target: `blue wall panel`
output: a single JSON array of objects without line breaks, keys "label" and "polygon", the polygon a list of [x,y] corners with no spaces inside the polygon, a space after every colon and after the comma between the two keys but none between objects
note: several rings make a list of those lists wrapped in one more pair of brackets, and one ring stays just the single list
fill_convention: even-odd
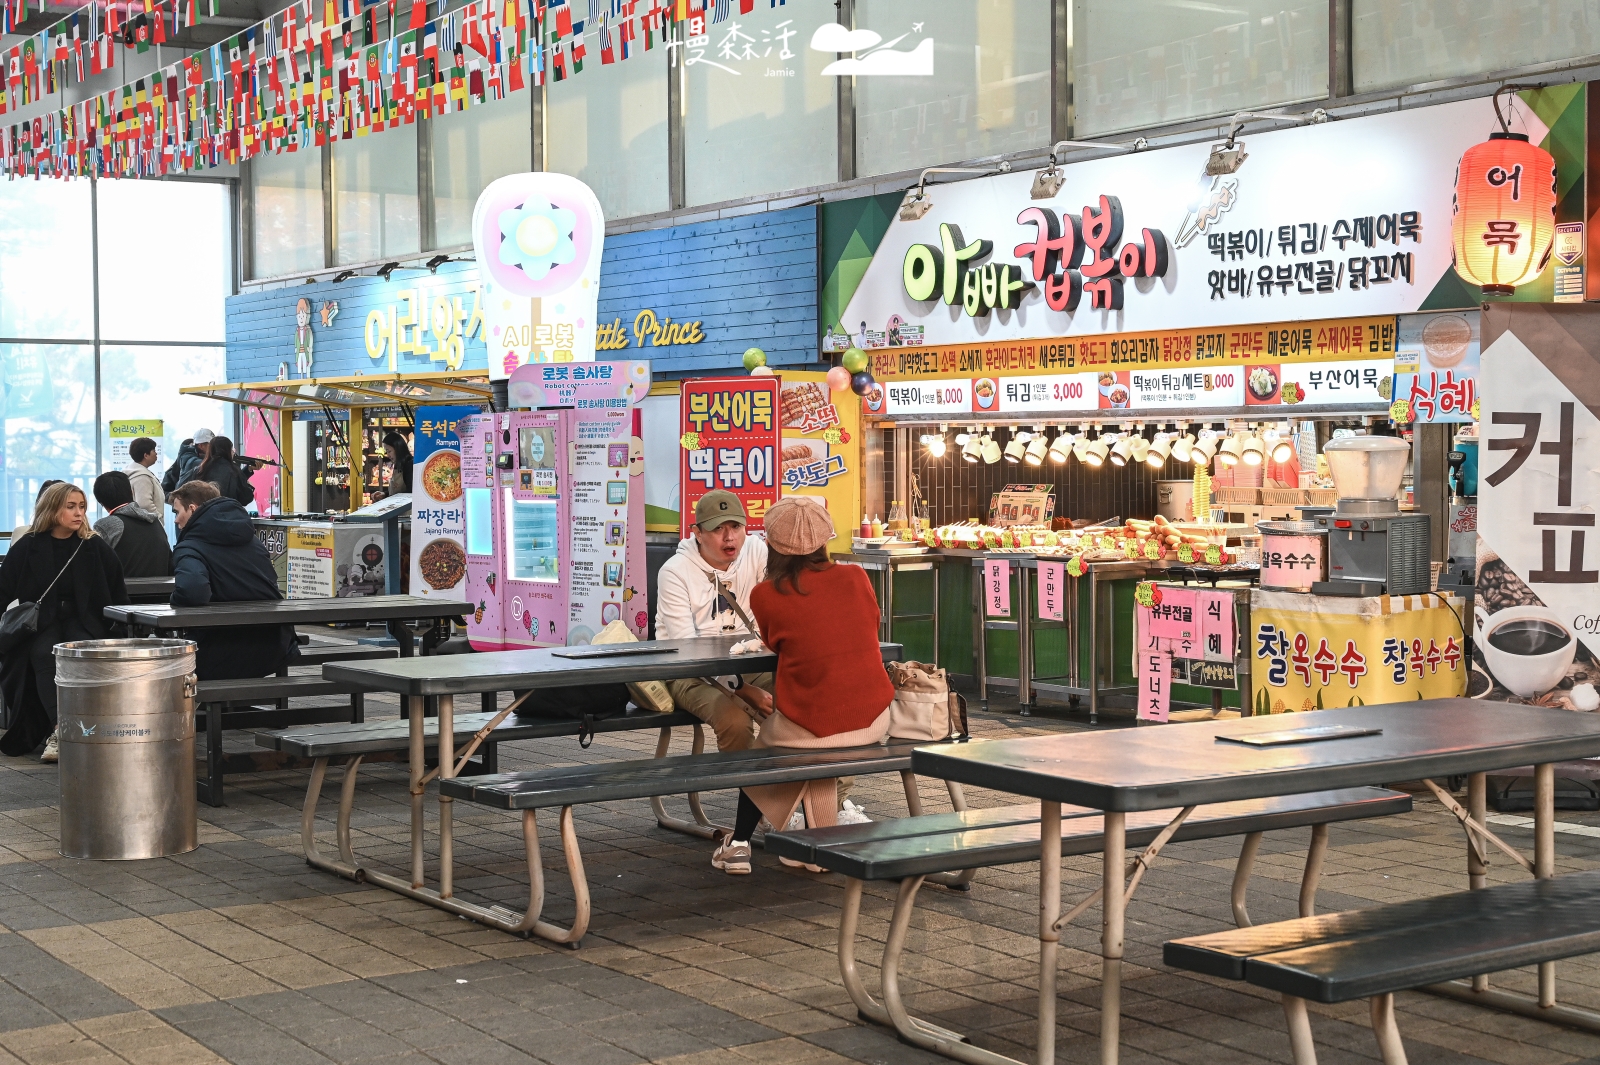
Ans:
[{"label": "blue wall panel", "polygon": [[[744,349],[761,346],[774,367],[812,365],[818,361],[818,249],[817,208],[810,206],[607,237],[602,263],[598,321],[619,321],[630,342],[626,349],[598,352],[599,358],[649,358],[658,377],[741,368]],[[416,290],[427,308],[441,295],[471,312],[477,267],[474,263],[442,265],[435,277],[422,270],[396,271],[388,283],[377,277],[354,277],[340,284],[321,282],[245,293],[227,300],[227,373],[230,381],[272,380],[282,364],[295,374],[296,303],[303,298],[312,304],[313,376],[328,377],[390,372],[389,358],[370,359],[362,336],[369,311],[396,303],[401,290]],[[694,345],[636,346],[632,327],[640,310],[677,323],[700,322],[704,340]],[[398,357],[396,369],[408,373],[446,370],[446,363],[408,354]],[[467,339],[463,368],[483,371],[487,352],[480,338]],[[323,326],[319,309],[330,300],[340,305],[331,325]],[[438,349],[432,333],[424,331],[428,342]]]}]

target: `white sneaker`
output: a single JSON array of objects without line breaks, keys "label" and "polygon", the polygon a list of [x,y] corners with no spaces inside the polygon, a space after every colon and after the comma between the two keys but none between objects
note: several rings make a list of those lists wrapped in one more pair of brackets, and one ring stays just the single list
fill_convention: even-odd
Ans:
[{"label": "white sneaker", "polygon": [[867,815],[863,807],[857,805],[847,798],[836,816],[836,823],[842,825],[851,825],[871,823],[872,819]]},{"label": "white sneaker", "polygon": [[751,847],[749,841],[734,841],[730,833],[725,833],[720,838],[711,860],[713,867],[732,875],[747,875],[751,873]]},{"label": "white sneaker", "polygon": [[[802,831],[806,828],[803,806],[794,811],[785,827],[785,831],[791,832]],[[780,864],[793,868],[803,868],[810,872],[819,873],[824,871],[820,866],[780,856]]]},{"label": "white sneaker", "polygon": [[51,733],[40,757],[40,763],[53,764],[59,762],[59,730]]}]

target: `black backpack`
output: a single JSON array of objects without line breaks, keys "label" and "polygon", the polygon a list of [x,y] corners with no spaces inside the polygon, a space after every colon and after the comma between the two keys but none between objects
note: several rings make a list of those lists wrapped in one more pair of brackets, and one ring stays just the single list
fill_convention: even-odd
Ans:
[{"label": "black backpack", "polygon": [[579,686],[545,688],[533,690],[517,708],[514,715],[523,719],[564,721],[577,719],[581,724],[579,733],[580,745],[586,748],[592,743],[594,733],[593,722],[623,716],[631,697],[624,683],[602,683]]}]

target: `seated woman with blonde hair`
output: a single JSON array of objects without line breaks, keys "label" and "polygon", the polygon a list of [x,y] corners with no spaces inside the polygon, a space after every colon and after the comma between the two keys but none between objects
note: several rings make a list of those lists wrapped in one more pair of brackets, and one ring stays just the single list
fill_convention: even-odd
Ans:
[{"label": "seated woman with blonde hair", "polygon": [[[864,569],[831,561],[826,546],[836,533],[825,507],[797,496],[775,504],[764,516],[768,555],[767,579],[751,591],[751,608],[765,644],[778,655],[773,712],[763,720],[755,747],[840,748],[882,743],[889,728],[889,706],[896,693],[884,667],[878,641],[880,609]],[[836,823],[836,783],[835,779],[751,787],[741,791],[734,830],[722,836],[712,858],[713,866],[731,874],[750,873],[750,838],[764,813],[770,824],[783,826],[803,802],[809,827],[826,827]]]}]

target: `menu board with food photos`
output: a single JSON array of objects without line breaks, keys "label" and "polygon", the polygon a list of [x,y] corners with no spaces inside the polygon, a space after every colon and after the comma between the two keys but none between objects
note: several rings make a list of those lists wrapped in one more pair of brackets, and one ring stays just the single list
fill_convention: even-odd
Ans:
[{"label": "menu board with food photos", "polygon": [[466,572],[465,535],[465,513],[462,495],[460,441],[457,429],[460,420],[480,412],[475,406],[425,406],[417,408],[413,425],[412,517],[410,595],[457,598]]},{"label": "menu board with food photos", "polygon": [[860,431],[861,405],[851,393],[831,393],[824,373],[785,370],[780,380],[779,417],[782,433],[779,461],[780,496],[802,495],[822,504],[832,516],[837,536],[828,545],[834,553],[849,552],[852,535],[860,520]]}]

